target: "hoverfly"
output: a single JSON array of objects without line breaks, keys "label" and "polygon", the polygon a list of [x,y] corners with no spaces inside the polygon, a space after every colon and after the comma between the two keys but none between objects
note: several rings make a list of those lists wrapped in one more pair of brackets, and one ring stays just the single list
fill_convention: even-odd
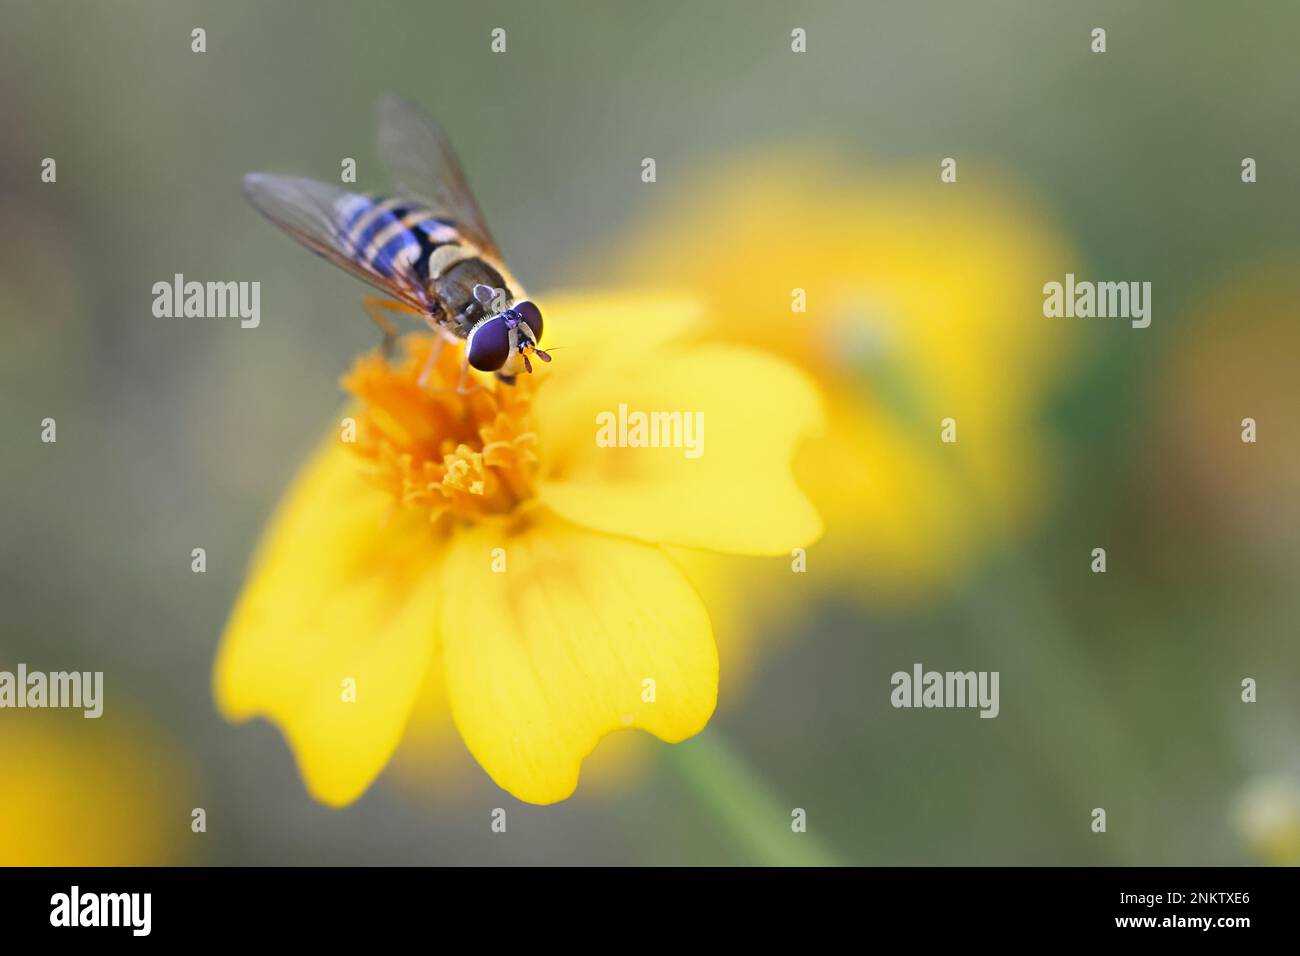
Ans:
[{"label": "hoverfly", "polygon": [[[395,188],[393,197],[366,196],[307,178],[252,172],[243,178],[244,193],[256,209],[308,248],[388,295],[388,299],[368,294],[362,302],[366,312],[384,332],[384,354],[389,356],[398,331],[387,311],[418,316],[440,335],[440,343],[465,339],[467,365],[492,373],[512,385],[521,369],[531,372],[530,354],[549,362],[551,357],[537,346],[543,331],[542,313],[508,272],[446,135],[432,119],[398,96],[384,96],[377,104],[379,148]],[[440,348],[440,344],[426,366],[426,377]]]}]

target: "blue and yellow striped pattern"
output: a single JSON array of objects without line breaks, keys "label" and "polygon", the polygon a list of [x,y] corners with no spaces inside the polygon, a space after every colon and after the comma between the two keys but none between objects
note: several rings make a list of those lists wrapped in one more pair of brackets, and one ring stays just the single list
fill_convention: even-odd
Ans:
[{"label": "blue and yellow striped pattern", "polygon": [[345,247],[353,250],[362,263],[386,278],[393,279],[413,275],[422,284],[428,281],[429,256],[441,246],[463,244],[463,238],[452,222],[433,215],[430,210],[408,199],[372,197],[350,194],[338,200],[338,230]]}]

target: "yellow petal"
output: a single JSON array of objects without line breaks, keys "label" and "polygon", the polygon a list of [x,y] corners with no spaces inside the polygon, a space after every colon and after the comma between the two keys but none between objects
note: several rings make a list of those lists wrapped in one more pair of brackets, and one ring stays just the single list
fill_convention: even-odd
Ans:
[{"label": "yellow petal", "polygon": [[[790,463],[799,440],[821,428],[822,412],[819,396],[809,379],[787,362],[747,348],[710,345],[666,349],[617,376],[588,376],[581,389],[540,393],[535,408],[548,465],[538,496],[550,509],[585,527],[647,541],[747,554],[780,554],[813,541],[821,532],[820,518],[794,480]],[[597,438],[603,429],[620,442],[619,422],[653,412],[680,413],[681,428],[666,436],[675,447],[602,447]]]},{"label": "yellow petal", "polygon": [[[545,805],[568,797],[577,785],[580,765],[603,735],[622,728],[641,728],[670,743],[689,737],[705,727],[716,703],[718,664],[707,612],[681,572],[659,549],[582,530],[537,511],[524,527],[508,531],[502,526],[484,525],[458,533],[443,568],[448,598],[441,611],[441,634],[449,700],[456,725],[471,752],[496,783],[524,801]],[[506,572],[492,571],[493,548],[505,549]]]},{"label": "yellow petal", "polygon": [[221,712],[232,721],[263,714],[279,726],[292,747],[309,792],[324,803],[342,806],[359,796],[387,762],[397,744],[423,678],[435,639],[439,581],[435,542],[426,517],[393,508],[391,495],[367,485],[358,475],[358,459],[334,439],[316,454],[289,492],[272,523],[225,632],[214,675],[214,690]]},{"label": "yellow petal", "polygon": [[[473,782],[481,780],[481,770],[465,747],[454,724],[446,697],[445,677],[439,654],[435,656],[400,743],[382,778],[387,787],[424,809],[429,809],[429,792],[437,792],[440,803],[465,798],[471,793]],[[582,787],[584,796],[607,796],[627,790],[640,781],[659,753],[657,739],[636,730],[625,730],[607,734],[582,764]]]},{"label": "yellow petal", "polygon": [[697,299],[652,292],[635,294],[595,291],[586,293],[560,292],[538,299],[546,319],[542,347],[554,350],[553,363],[533,362],[536,372],[549,378],[544,391],[560,393],[586,388],[589,378],[618,377],[627,368],[647,362],[658,349],[696,333],[705,326],[707,317]]}]

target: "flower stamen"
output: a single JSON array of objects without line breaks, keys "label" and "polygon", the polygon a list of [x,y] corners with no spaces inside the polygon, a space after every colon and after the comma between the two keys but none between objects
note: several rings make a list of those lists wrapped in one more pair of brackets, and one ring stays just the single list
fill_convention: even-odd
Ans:
[{"label": "flower stamen", "polygon": [[535,379],[521,375],[512,386],[495,380],[467,392],[459,387],[464,366],[464,346],[441,345],[436,336],[415,332],[402,338],[399,353],[391,363],[374,353],[358,357],[342,384],[359,402],[356,439],[352,447],[364,463],[366,476],[389,491],[401,506],[427,510],[433,523],[446,516],[470,520],[511,513],[535,494],[538,438],[530,415]]}]

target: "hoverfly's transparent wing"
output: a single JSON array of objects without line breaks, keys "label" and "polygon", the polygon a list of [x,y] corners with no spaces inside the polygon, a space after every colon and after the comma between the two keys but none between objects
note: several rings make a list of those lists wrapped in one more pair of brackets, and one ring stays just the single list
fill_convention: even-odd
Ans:
[{"label": "hoverfly's transparent wing", "polygon": [[377,106],[378,139],[380,154],[398,192],[428,204],[435,214],[451,219],[462,233],[486,252],[499,259],[500,251],[474,198],[453,148],[442,129],[426,114],[405,100],[394,95],[380,97]]},{"label": "hoverfly's transparent wing", "polygon": [[250,172],[243,179],[243,191],[252,205],[283,230],[313,251],[361,280],[417,308],[428,311],[432,309],[419,278],[402,269],[390,267],[387,274],[379,269],[365,249],[358,248],[349,238],[348,219],[371,204],[369,198],[309,178]]}]

